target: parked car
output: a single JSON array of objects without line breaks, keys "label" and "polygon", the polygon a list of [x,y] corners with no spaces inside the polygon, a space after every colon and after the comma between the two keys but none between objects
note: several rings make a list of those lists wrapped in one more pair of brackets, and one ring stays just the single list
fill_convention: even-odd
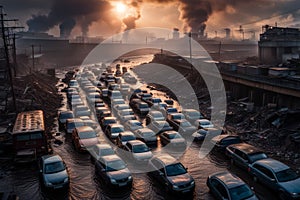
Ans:
[{"label": "parked car", "polygon": [[193,123],[198,119],[202,119],[204,118],[202,114],[198,111],[194,109],[183,109],[182,112],[182,114],[184,114],[187,120],[191,122],[192,123]]},{"label": "parked car", "polygon": [[120,110],[118,113],[119,118],[120,117],[128,115],[134,115],[134,112],[131,108],[129,109]]},{"label": "parked car", "polygon": [[239,136],[233,135],[224,134],[223,136],[222,134],[217,136],[216,136],[212,138],[211,142],[213,143],[215,149],[223,151],[225,151],[226,147],[233,144],[238,144],[243,142]]},{"label": "parked car", "polygon": [[142,141],[148,145],[156,145],[157,143],[157,139],[156,135],[151,129],[147,128],[141,128],[143,129],[138,129],[135,131],[134,132],[136,136],[137,139]]},{"label": "parked car", "polygon": [[118,156],[116,155],[107,155],[109,156],[104,156],[100,158],[95,162],[95,166],[96,172],[106,183],[107,184],[114,187],[123,187],[127,186],[131,187],[132,183],[132,176],[124,161]]},{"label": "parked car", "polygon": [[236,165],[246,170],[248,170],[251,165],[256,161],[268,158],[268,156],[261,150],[251,145],[244,143],[240,143],[238,144],[234,144],[227,147],[226,148],[226,155],[228,155],[230,157],[231,161],[231,163]]},{"label": "parked car", "polygon": [[135,131],[135,130],[143,128],[143,126],[141,122],[137,120],[131,120],[127,121],[124,125],[124,126],[126,130]]},{"label": "parked car", "polygon": [[43,186],[48,189],[68,189],[70,180],[69,181],[69,176],[66,165],[62,159],[59,155],[46,155],[41,157],[39,164],[41,181]]},{"label": "parked car", "polygon": [[211,121],[210,121],[207,119],[199,119],[195,121],[194,124],[198,129],[203,128],[201,129],[209,128],[213,128],[214,126]]},{"label": "parked car", "polygon": [[72,119],[67,119],[66,122],[66,133],[71,134],[73,132],[74,128],[83,126],[85,125],[82,119],[78,118],[74,118]]},{"label": "parked car", "polygon": [[216,197],[216,199],[222,200],[226,199],[231,200],[258,200],[258,199],[254,193],[246,183],[238,177],[234,175],[229,172],[218,172],[209,176],[206,183],[209,188],[211,193]]},{"label": "parked car", "polygon": [[102,130],[105,130],[109,124],[116,124],[117,123],[117,119],[114,117],[104,117],[101,121],[100,126],[101,124]]},{"label": "parked car", "polygon": [[111,116],[111,110],[110,112],[109,108],[105,107],[98,107],[94,109],[96,110],[95,111],[98,121],[99,121],[103,120],[101,119],[105,117]]},{"label": "parked car", "polygon": [[185,148],[187,144],[186,141],[178,132],[174,131],[166,131],[159,135],[162,145],[167,145],[172,148],[175,147],[180,147]]},{"label": "parked car", "polygon": [[161,112],[159,111],[152,110],[154,111],[150,111],[146,116],[146,123],[147,125],[151,123],[153,121],[164,121],[165,119],[165,118]]},{"label": "parked car", "polygon": [[204,137],[214,138],[216,136],[221,134],[222,132],[222,130],[221,129],[213,128],[208,128],[204,129],[199,129],[195,132],[192,135],[193,138],[194,136],[194,140],[197,141],[202,141],[206,138]]},{"label": "parked car", "polygon": [[101,98],[101,94],[100,96],[99,92],[90,92],[92,93],[87,93],[86,100],[87,98],[87,101],[91,104],[89,105],[93,105],[95,102],[103,100]]},{"label": "parked car", "polygon": [[101,90],[100,97],[103,99],[107,99],[108,97],[108,89],[105,88]]},{"label": "parked car", "polygon": [[113,99],[111,102],[112,107],[116,106],[115,105],[121,104],[125,104],[127,103],[123,100],[125,99]]},{"label": "parked car", "polygon": [[116,143],[118,147],[122,148],[124,144],[125,145],[128,141],[132,140],[136,140],[136,138],[134,134],[130,131],[127,131],[123,132],[119,133],[119,134],[116,140]]},{"label": "parked car", "polygon": [[90,149],[89,153],[91,154],[91,159],[95,161],[95,160],[99,160],[100,158],[104,156],[115,155],[115,153],[112,147],[108,144],[98,144],[94,146]]},{"label": "parked car", "polygon": [[148,129],[149,128],[152,130],[157,134],[158,134],[165,131],[173,130],[173,129],[169,124],[167,121],[153,121],[148,125]]},{"label": "parked car", "polygon": [[143,142],[139,140],[129,140],[123,147],[123,149],[131,153],[132,158],[137,162],[148,162],[153,156],[152,152],[151,151],[147,145]]},{"label": "parked car", "polygon": [[117,138],[119,134],[119,133],[124,132],[124,126],[120,124],[110,124],[106,127],[105,131],[104,131],[108,138],[110,138],[112,140]]},{"label": "parked car", "polygon": [[109,90],[108,91],[108,96],[111,102],[113,99],[122,99],[123,97],[120,91],[118,90],[111,90],[113,91]]},{"label": "parked car", "polygon": [[255,162],[250,167],[250,172],[253,176],[255,181],[258,181],[272,190],[278,193],[280,200],[295,199],[300,199],[300,179],[299,175],[288,166],[281,162],[270,158],[259,160]]},{"label": "parked car", "polygon": [[76,149],[81,152],[85,152],[86,151],[94,145],[99,144],[98,135],[91,127],[87,126],[83,126],[81,127],[77,127],[73,130],[72,135],[72,141]]},{"label": "parked car", "polygon": [[71,111],[61,111],[58,116],[59,128],[61,130],[65,129],[65,124],[67,119],[71,119],[74,118],[74,113]]},{"label": "parked car", "polygon": [[95,121],[89,118],[90,119],[84,119],[83,121],[86,127],[87,126],[92,127],[94,129],[96,129],[98,127],[98,123]]},{"label": "parked car", "polygon": [[149,165],[152,170],[148,173],[151,175],[155,178],[160,182],[167,192],[182,193],[184,194],[193,192],[195,188],[195,184],[194,180],[190,174],[188,173],[186,168],[179,162],[176,159],[169,155],[159,155],[161,156],[156,156],[152,158],[149,162]]}]

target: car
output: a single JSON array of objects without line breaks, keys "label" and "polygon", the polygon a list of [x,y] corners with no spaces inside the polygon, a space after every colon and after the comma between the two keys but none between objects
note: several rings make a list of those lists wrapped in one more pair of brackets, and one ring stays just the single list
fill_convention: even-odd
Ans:
[{"label": "car", "polygon": [[101,90],[100,97],[104,99],[107,99],[108,97],[108,89],[104,88],[102,89]]},{"label": "car", "polygon": [[157,139],[156,135],[151,129],[147,128],[141,128],[143,129],[138,129],[133,133],[135,134],[137,139],[142,141],[148,145],[156,145],[157,143]]},{"label": "car", "polygon": [[115,83],[110,83],[108,86],[108,90],[112,91],[115,90],[120,90],[120,85]]},{"label": "car", "polygon": [[141,122],[137,120],[128,120],[125,124],[124,122],[124,126],[126,130],[135,131],[135,130],[143,128],[143,126]]},{"label": "car", "polygon": [[149,112],[146,116],[146,123],[147,125],[151,123],[153,121],[164,121],[165,119],[165,118],[161,112],[159,111],[153,110]]},{"label": "car", "polygon": [[66,133],[70,134],[72,133],[74,128],[83,126],[85,125],[83,120],[79,118],[74,118],[72,119],[67,119],[66,122]]},{"label": "car", "polygon": [[109,90],[108,91],[108,96],[111,102],[113,99],[122,99],[123,97],[120,91],[118,90],[111,90],[113,91]]},{"label": "car", "polygon": [[73,94],[71,95],[70,95],[68,99],[68,103],[72,102],[73,101],[82,100],[80,95],[78,94]]},{"label": "car", "polygon": [[101,119],[105,117],[111,116],[111,110],[110,112],[109,108],[105,107],[98,107],[94,109],[96,110],[95,111],[98,121],[99,121],[103,120]]},{"label": "car", "polygon": [[182,112],[182,114],[184,114],[186,119],[192,123],[196,122],[194,121],[198,119],[202,119],[204,118],[202,114],[198,111],[194,109],[183,109]]},{"label": "car", "polygon": [[125,100],[123,99],[113,99],[111,102],[112,107],[116,106],[114,105],[122,104],[126,104]]},{"label": "car", "polygon": [[177,108],[171,107],[167,107],[166,109],[166,113],[167,115],[173,113],[178,113],[178,112]]},{"label": "car", "polygon": [[268,156],[261,150],[253,146],[246,143],[241,143],[237,144],[229,145],[230,146],[226,147],[226,155],[231,159],[231,163],[236,165],[240,167],[245,170],[248,170],[251,165],[256,161],[268,158]]},{"label": "car", "polygon": [[67,168],[62,158],[58,155],[45,155],[43,156],[42,156],[39,162],[40,174],[42,184],[45,188],[54,190],[59,189],[68,189],[70,181],[69,175],[67,169]]},{"label": "car", "polygon": [[195,120],[194,124],[197,128],[201,129],[199,128],[213,128],[214,126],[211,121],[210,121],[207,119],[197,119],[199,120]]},{"label": "car", "polygon": [[73,111],[61,111],[58,116],[59,128],[61,130],[65,129],[65,124],[67,120],[68,119],[72,119],[74,118],[74,114]]},{"label": "car", "polygon": [[115,153],[112,147],[108,144],[98,144],[94,146],[90,149],[89,153],[91,154],[91,158],[93,161],[98,160],[102,157],[104,156],[115,155]]},{"label": "car", "polygon": [[148,93],[140,92],[142,93],[138,93],[136,94],[137,98],[138,98],[146,102],[147,101],[152,99],[152,94]]},{"label": "car", "polygon": [[195,182],[192,176],[187,172],[187,168],[186,168],[179,162],[173,157],[169,155],[160,155],[158,156],[154,156],[149,162],[149,166],[151,170],[149,174],[159,181],[165,189],[164,190],[168,192],[171,192],[181,194],[193,193],[193,192],[195,188]]},{"label": "car", "polygon": [[130,120],[137,120],[136,116],[134,115],[126,115],[124,116],[120,116],[120,121],[123,123],[125,123]]},{"label": "car", "polygon": [[110,138],[112,140],[116,139],[118,137],[119,133],[126,131],[124,130],[124,126],[120,124],[110,124],[106,127],[105,131],[104,131],[108,138]]},{"label": "car", "polygon": [[83,119],[83,121],[86,127],[87,126],[92,127],[94,129],[96,129],[98,127],[98,123],[95,121],[89,118],[90,119]]},{"label": "car", "polygon": [[105,117],[101,120],[100,124],[102,128],[102,130],[105,130],[109,124],[116,124],[117,123],[117,119],[114,117]]},{"label": "car", "polygon": [[213,144],[215,149],[222,151],[225,151],[226,147],[230,145],[235,144],[243,143],[243,142],[240,137],[236,135],[222,134],[217,136],[216,136],[211,139],[211,141]]},{"label": "car", "polygon": [[100,96],[99,92],[90,92],[92,93],[87,93],[87,94],[86,98],[88,102],[92,105],[96,102],[99,101],[103,100],[101,98],[101,94]]},{"label": "car", "polygon": [[79,99],[73,99],[69,104],[70,109],[73,110],[75,107],[80,105],[84,105],[84,104],[81,98]]},{"label": "car", "polygon": [[165,131],[173,130],[173,129],[169,124],[167,121],[153,121],[148,125],[148,129],[149,128],[152,130],[157,134],[158,134]]},{"label": "car", "polygon": [[79,86],[78,82],[76,81],[78,80],[73,80],[75,79],[71,80],[70,80],[68,84],[68,87],[71,88],[78,88]]},{"label": "car", "polygon": [[130,88],[129,84],[121,84],[120,89],[121,93],[124,95],[128,95],[130,92]]},{"label": "car", "polygon": [[181,120],[186,118],[185,117],[182,113],[172,113],[168,115],[167,114],[167,118],[166,120],[172,127],[177,129],[178,131],[178,126]]},{"label": "car", "polygon": [[192,135],[193,138],[194,136],[194,141],[202,141],[206,138],[204,137],[214,138],[216,136],[221,134],[223,130],[215,128],[207,128],[205,129],[199,129],[195,132]]},{"label": "car", "polygon": [[81,152],[85,152],[94,145],[99,144],[98,135],[94,130],[94,129],[88,126],[83,126],[81,127],[77,127],[73,130],[72,135],[72,141],[75,147],[75,149]]},{"label": "car", "polygon": [[87,106],[81,105],[79,105],[74,108],[74,113],[76,117],[85,116],[89,116],[91,115],[91,111]]},{"label": "car", "polygon": [[150,110],[150,109],[147,103],[143,102],[139,99],[133,99],[130,101],[130,105],[132,108],[134,110],[140,114],[142,115],[146,115]]},{"label": "car", "polygon": [[134,115],[134,111],[130,108],[131,109],[127,109],[121,110],[119,111],[118,114],[119,117],[129,115]]},{"label": "car", "polygon": [[211,193],[216,197],[216,199],[222,200],[226,199],[231,200],[239,200],[237,199],[244,200],[259,200],[251,189],[245,182],[235,175],[230,173],[231,172],[223,171],[219,172],[209,175],[207,179],[206,183],[209,188]]},{"label": "car", "polygon": [[159,135],[162,145],[168,145],[168,147],[181,147],[185,148],[187,144],[186,141],[178,132],[174,131],[166,131]]},{"label": "car", "polygon": [[129,105],[125,103],[126,104],[119,104],[115,105],[112,109],[114,114],[117,116],[119,112],[120,111],[126,109],[131,109]]},{"label": "car", "polygon": [[100,158],[95,163],[95,168],[96,174],[98,174],[106,183],[107,184],[113,187],[127,187],[125,186],[131,187],[132,185],[132,180],[133,182],[132,176],[124,161],[118,156],[116,155],[107,155],[109,156],[104,156]]},{"label": "car", "polygon": [[192,126],[190,122],[185,119],[183,119],[179,120],[173,121],[176,122],[171,125],[172,126],[174,130],[178,131],[180,134],[184,135],[188,135],[188,136],[195,132],[198,129],[194,126]]},{"label": "car", "polygon": [[129,140],[124,146],[123,144],[123,149],[131,153],[130,155],[136,162],[140,162],[147,163],[153,156],[153,155],[149,147],[143,142],[139,140]]},{"label": "car", "polygon": [[272,190],[276,192],[281,200],[292,199],[300,199],[300,179],[299,175],[288,166],[281,162],[270,158],[259,160],[255,162],[250,167],[250,174],[252,174],[255,181],[258,181]]},{"label": "car", "polygon": [[122,148],[124,144],[125,145],[128,141],[132,140],[136,140],[136,138],[134,134],[130,131],[123,131],[125,132],[120,132],[116,139],[116,143],[118,147]]}]

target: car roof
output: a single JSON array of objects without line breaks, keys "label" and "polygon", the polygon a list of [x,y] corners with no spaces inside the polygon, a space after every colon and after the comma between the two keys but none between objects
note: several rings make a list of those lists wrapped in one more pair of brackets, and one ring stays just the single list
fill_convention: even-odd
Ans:
[{"label": "car roof", "polygon": [[169,155],[161,155],[154,157],[159,160],[165,164],[166,165],[175,164],[173,163],[178,163],[178,161],[173,157]]},{"label": "car roof", "polygon": [[108,144],[98,144],[95,146],[99,149],[112,149],[112,147]]},{"label": "car roof", "polygon": [[183,109],[182,112],[200,112],[195,109]]},{"label": "car roof", "polygon": [[258,164],[265,167],[270,169],[274,172],[276,173],[277,172],[284,170],[291,168],[290,167],[279,161],[271,158],[266,158],[268,159],[264,159],[256,161],[254,164]]},{"label": "car roof", "polygon": [[120,124],[110,124],[108,125],[112,128],[119,127],[124,128],[124,126]]},{"label": "car roof", "polygon": [[61,157],[58,155],[44,155],[46,156],[42,156],[42,158],[45,164],[56,162],[63,161]]},{"label": "car roof", "polygon": [[139,140],[133,140],[126,142],[132,145],[132,146],[136,145],[145,144],[145,143]]},{"label": "car roof", "polygon": [[146,127],[144,128],[138,129],[137,132],[145,133],[146,132],[152,132],[154,131]]},{"label": "car roof", "polygon": [[160,111],[152,110],[148,113],[151,114],[162,114]]},{"label": "car roof", "polygon": [[103,156],[101,159],[105,162],[109,162],[118,160],[122,160],[119,156],[114,154],[115,155],[111,155]]},{"label": "car roof", "polygon": [[260,153],[264,153],[261,150],[256,147],[253,146],[246,143],[240,143],[236,144],[229,145],[231,146],[229,147],[233,147],[242,151],[246,153],[247,154]]},{"label": "car roof", "polygon": [[83,126],[79,127],[76,127],[77,131],[80,132],[87,132],[94,131],[94,129],[89,126]]},{"label": "car roof", "polygon": [[113,119],[116,120],[116,117],[115,117],[109,116],[111,117],[104,117],[103,120],[109,120]]},{"label": "car roof", "polygon": [[238,177],[234,175],[229,172],[225,171],[221,172],[218,172],[214,174],[213,174],[209,177],[214,177],[216,178],[225,184],[228,188],[228,189],[236,187],[241,185],[245,185],[245,182],[243,181]]},{"label": "car roof", "polygon": [[125,136],[129,136],[133,135],[134,137],[134,134],[130,131],[125,131],[123,132],[122,132],[118,135]]},{"label": "car roof", "polygon": [[83,122],[83,120],[79,118],[73,118],[71,119],[67,119],[67,121],[65,122],[70,123],[74,123]]},{"label": "car roof", "polygon": [[173,130],[169,130],[171,131],[166,131],[162,132],[169,135],[170,134],[178,134],[178,132]]}]

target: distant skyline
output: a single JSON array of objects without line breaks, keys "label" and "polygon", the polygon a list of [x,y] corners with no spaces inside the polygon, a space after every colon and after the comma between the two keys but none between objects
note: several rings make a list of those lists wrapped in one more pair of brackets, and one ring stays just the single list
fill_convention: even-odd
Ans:
[{"label": "distant skyline", "polygon": [[300,27],[300,7],[299,0],[201,0],[117,0],[20,0],[2,0],[1,4],[10,18],[18,18],[21,25],[25,26],[25,30],[40,32],[47,32],[56,36],[63,35],[72,37],[80,35],[108,37],[116,33],[134,28],[144,27],[179,28],[180,32],[191,31],[196,32],[202,29],[210,37],[225,37],[225,28],[230,28],[233,36],[239,39],[242,35],[240,29],[240,25],[247,39],[255,32],[257,37],[261,31],[261,27],[266,24],[273,26],[277,25],[283,27]]}]

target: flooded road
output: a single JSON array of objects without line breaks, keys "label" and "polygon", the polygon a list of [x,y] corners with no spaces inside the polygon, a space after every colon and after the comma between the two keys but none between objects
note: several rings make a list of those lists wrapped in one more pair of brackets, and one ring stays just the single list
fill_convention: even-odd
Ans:
[{"label": "flooded road", "polygon": [[[46,192],[40,187],[39,180],[39,173],[36,165],[21,167],[14,167],[11,162],[1,161],[1,169],[0,184],[1,190],[8,190],[13,191],[19,196],[21,200],[42,199],[72,199],[76,200],[87,199],[131,199],[136,200],[145,199],[149,200],[164,199],[180,199],[180,197],[167,194],[159,183],[145,173],[133,173],[133,184],[131,189],[114,189],[107,187],[99,177],[95,173],[95,167],[88,153],[78,153],[75,149],[72,143],[71,136],[63,132],[59,135],[55,135],[55,139],[62,141],[62,145],[57,145],[52,141],[54,153],[59,154],[64,160],[68,168],[70,175],[70,190],[66,193],[62,192],[60,193]],[[254,187],[254,190],[261,199],[277,199],[272,193],[259,184],[254,184],[250,176],[245,172],[236,167],[232,167],[230,163],[222,153],[218,152],[212,152],[202,159],[198,157],[199,151],[201,146],[200,142],[193,142],[190,146],[179,159],[195,180],[195,190],[191,199],[214,199],[210,193],[206,185],[206,180],[209,175],[215,172],[228,170],[242,178],[245,182]],[[124,66],[130,68],[140,63],[148,62],[152,58],[148,56],[143,56],[132,58],[130,63],[120,63]],[[100,135],[101,144],[107,142],[101,129],[98,127],[97,131]],[[160,91],[151,91],[156,95],[160,97],[169,98]],[[65,94],[61,93],[64,97],[62,110],[68,109]],[[160,151],[162,147],[160,143],[152,150],[154,154]],[[128,167],[132,172],[136,166],[129,164]],[[188,197],[182,197],[182,199],[188,199]]]}]

